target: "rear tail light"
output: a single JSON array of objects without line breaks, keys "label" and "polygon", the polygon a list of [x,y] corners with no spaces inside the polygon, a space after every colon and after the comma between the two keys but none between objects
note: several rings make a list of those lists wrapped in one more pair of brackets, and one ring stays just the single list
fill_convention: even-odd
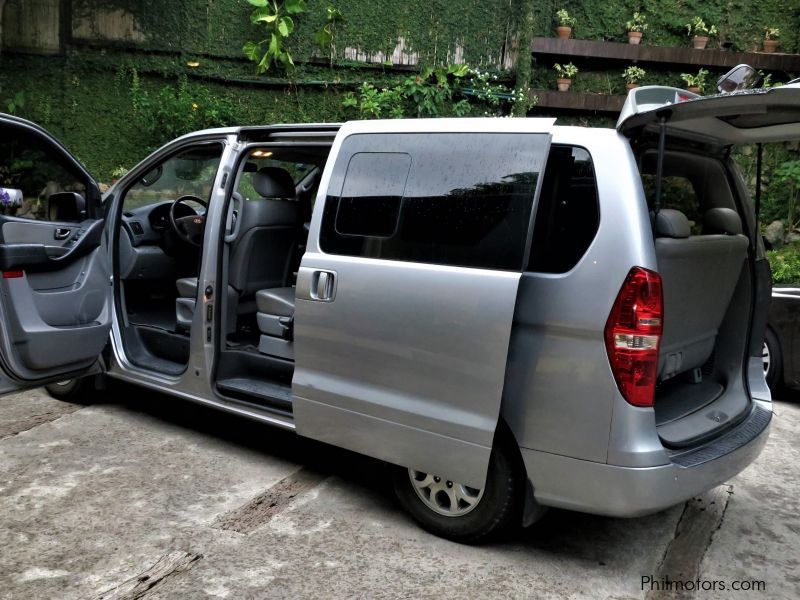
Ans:
[{"label": "rear tail light", "polygon": [[605,342],[611,368],[618,387],[626,401],[635,406],[648,407],[653,405],[657,375],[659,349],[663,325],[663,299],[661,279],[657,273],[640,267],[634,267],[629,272],[616,298],[605,328]]},{"label": "rear tail light", "polygon": [[20,278],[24,276],[24,272],[21,270],[15,270],[11,271],[2,271],[2,278],[7,279]]}]

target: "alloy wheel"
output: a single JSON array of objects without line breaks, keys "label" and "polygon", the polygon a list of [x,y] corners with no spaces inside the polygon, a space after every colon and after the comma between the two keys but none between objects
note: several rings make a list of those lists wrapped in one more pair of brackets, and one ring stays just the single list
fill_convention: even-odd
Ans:
[{"label": "alloy wheel", "polygon": [[430,474],[415,470],[409,469],[409,478],[416,493],[426,506],[440,515],[453,517],[462,516],[472,511],[479,503],[483,495],[483,489],[477,489]]}]

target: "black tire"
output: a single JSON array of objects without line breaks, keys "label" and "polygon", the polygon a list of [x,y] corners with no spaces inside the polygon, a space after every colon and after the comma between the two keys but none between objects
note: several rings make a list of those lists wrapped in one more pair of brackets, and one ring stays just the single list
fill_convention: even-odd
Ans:
[{"label": "black tire", "polygon": [[773,393],[777,392],[783,387],[783,358],[780,344],[776,335],[771,329],[767,329],[765,336],[765,345],[769,352],[770,360],[770,364],[765,376],[768,386]]},{"label": "black tire", "polygon": [[94,401],[96,393],[95,376],[94,375],[86,377],[71,379],[50,384],[44,387],[49,395],[55,399],[62,401],[80,404],[89,404]]},{"label": "black tire", "polygon": [[520,525],[524,496],[525,472],[516,446],[502,435],[502,439],[496,440],[491,454],[486,485],[482,496],[473,510],[461,516],[445,516],[437,513],[423,502],[414,488],[407,468],[393,467],[394,491],[401,505],[424,529],[438,536],[463,544],[477,544],[496,539],[512,527]]}]

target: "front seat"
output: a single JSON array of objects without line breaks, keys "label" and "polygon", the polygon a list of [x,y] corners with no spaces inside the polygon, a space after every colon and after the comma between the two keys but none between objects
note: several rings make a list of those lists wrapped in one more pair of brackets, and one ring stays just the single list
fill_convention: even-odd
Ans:
[{"label": "front seat", "polygon": [[294,356],[293,347],[293,321],[295,305],[295,288],[288,287],[259,290],[256,294],[257,314],[257,323],[261,334],[258,349],[262,354],[293,360]]},{"label": "front seat", "polygon": [[[256,313],[255,293],[261,289],[288,286],[291,276],[291,264],[301,226],[300,212],[293,179],[287,170],[275,167],[263,167],[253,175],[252,184],[260,199],[241,201],[237,224],[233,227],[236,237],[230,244],[228,277],[228,333],[235,331],[236,315]],[[183,278],[176,281],[179,297],[176,301],[176,315],[178,326],[186,329],[190,328],[198,293],[198,278]]]}]

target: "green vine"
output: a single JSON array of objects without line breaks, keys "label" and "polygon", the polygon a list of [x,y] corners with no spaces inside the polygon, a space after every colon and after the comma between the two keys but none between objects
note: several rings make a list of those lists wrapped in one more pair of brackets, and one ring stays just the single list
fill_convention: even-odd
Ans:
[{"label": "green vine", "polygon": [[466,65],[452,65],[446,68],[426,68],[420,74],[408,77],[400,83],[391,87],[378,88],[371,83],[365,82],[356,91],[345,94],[341,105],[354,112],[358,118],[401,118],[463,116],[471,115],[500,116],[508,114],[510,108],[524,96],[527,108],[535,104],[535,99],[528,99],[527,90],[512,89],[499,82],[498,76],[489,72],[471,68]]},{"label": "green vine", "polygon": [[247,0],[250,4],[256,7],[252,12],[250,16],[251,23],[265,25],[267,37],[259,42],[247,41],[242,49],[246,57],[257,64],[257,73],[262,74],[266,72],[274,65],[279,65],[287,70],[294,67],[294,61],[286,46],[285,41],[294,30],[295,24],[291,15],[298,15],[306,12],[306,5],[305,0]]}]

